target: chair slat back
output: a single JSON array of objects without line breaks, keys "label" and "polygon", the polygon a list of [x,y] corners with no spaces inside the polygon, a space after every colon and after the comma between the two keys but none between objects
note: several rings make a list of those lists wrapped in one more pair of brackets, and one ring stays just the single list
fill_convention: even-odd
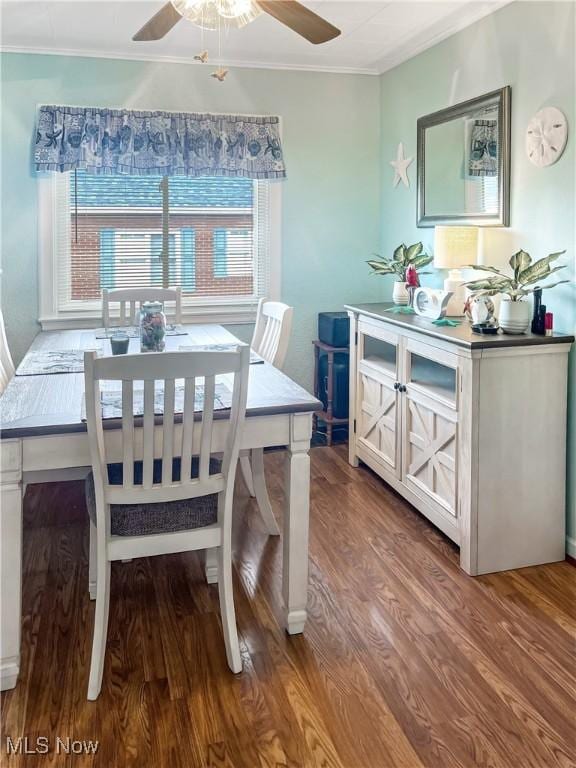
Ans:
[{"label": "chair slat back", "polygon": [[[235,470],[239,450],[240,428],[245,417],[249,363],[249,346],[239,345],[236,349],[221,351],[185,351],[143,354],[98,358],[94,352],[85,352],[85,384],[87,421],[96,493],[100,489],[104,503],[123,504],[173,501],[221,492],[229,481],[228,473]],[[102,416],[101,385],[102,381],[122,383],[122,485],[109,484],[107,466],[111,459],[106,452]],[[216,376],[233,376],[232,405],[228,418],[227,433],[221,471],[210,474]],[[143,381],[143,416],[135,417],[133,413],[135,384],[141,387]],[[195,414],[196,387],[202,381],[204,389],[202,411]],[[176,411],[177,380],[183,380],[183,403],[181,416]],[[142,483],[135,482],[134,462],[142,457]],[[199,476],[191,477],[192,456],[198,454]],[[162,476],[154,475],[155,459],[162,457]],[[180,477],[173,478],[173,459],[180,459]],[[140,451],[137,439],[139,432],[143,440]],[[163,412],[161,423],[158,410]],[[141,424],[142,430],[134,429]]]},{"label": "chair slat back", "polygon": [[133,382],[125,379],[122,383],[122,434],[123,456],[123,479],[124,485],[130,488],[134,485],[134,429],[133,406]]},{"label": "chair slat back", "polygon": [[[181,301],[181,287],[175,288],[148,288],[118,289],[103,289],[102,294],[103,316],[103,324],[106,329],[115,325],[124,326],[137,325],[140,308],[143,302],[158,301],[163,303],[168,322],[180,324],[182,320]],[[111,310],[111,305],[119,305],[117,317]]]},{"label": "chair slat back", "polygon": [[255,352],[277,368],[282,369],[284,364],[288,348],[293,318],[293,308],[280,302],[270,301],[261,298],[258,306],[256,323],[251,345]]},{"label": "chair slat back", "polygon": [[15,369],[8,345],[5,329],[4,321],[2,313],[0,309],[0,396],[6,388],[6,387],[14,375]]}]

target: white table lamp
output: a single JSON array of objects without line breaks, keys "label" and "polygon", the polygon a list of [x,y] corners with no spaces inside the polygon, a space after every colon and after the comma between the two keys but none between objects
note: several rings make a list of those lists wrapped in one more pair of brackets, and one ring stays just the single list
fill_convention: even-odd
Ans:
[{"label": "white table lamp", "polygon": [[463,284],[465,279],[460,268],[477,263],[478,255],[478,229],[474,227],[448,226],[436,226],[435,231],[434,258],[434,267],[449,270],[449,274],[444,283],[444,290],[454,293],[448,304],[447,315],[452,316],[463,316],[466,298],[466,290]]}]

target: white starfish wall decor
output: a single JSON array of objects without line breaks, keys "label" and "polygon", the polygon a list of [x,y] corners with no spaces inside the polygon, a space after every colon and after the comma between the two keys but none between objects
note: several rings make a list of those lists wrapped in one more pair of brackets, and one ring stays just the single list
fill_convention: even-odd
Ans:
[{"label": "white starfish wall decor", "polygon": [[406,187],[410,186],[407,172],[408,166],[412,163],[414,158],[404,158],[404,149],[403,144],[401,141],[398,145],[396,159],[389,162],[395,171],[393,182],[393,187],[396,187],[401,180]]}]

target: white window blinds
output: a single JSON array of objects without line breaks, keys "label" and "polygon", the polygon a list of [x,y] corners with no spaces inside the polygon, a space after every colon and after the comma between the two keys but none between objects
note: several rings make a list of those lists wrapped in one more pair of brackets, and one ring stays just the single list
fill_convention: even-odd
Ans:
[{"label": "white window blinds", "polygon": [[231,302],[253,302],[268,292],[270,265],[270,182],[246,179],[133,176],[97,176],[78,171],[58,175],[55,180],[54,211],[54,238],[57,302],[58,311],[100,307],[102,288],[165,286],[182,286],[185,305],[202,305]]}]

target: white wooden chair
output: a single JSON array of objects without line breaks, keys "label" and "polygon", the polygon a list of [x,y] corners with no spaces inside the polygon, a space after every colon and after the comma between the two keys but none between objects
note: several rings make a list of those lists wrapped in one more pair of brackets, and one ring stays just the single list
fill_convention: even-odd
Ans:
[{"label": "white wooden chair", "polygon": [[284,364],[289,344],[293,315],[293,308],[283,303],[264,299],[260,299],[258,306],[256,322],[251,345],[252,349],[267,361],[277,368],[282,369]]},{"label": "white wooden chair", "polygon": [[[293,317],[293,308],[283,303],[260,299],[258,306],[255,328],[251,344],[252,349],[263,358],[277,368],[282,369],[288,349]],[[270,502],[266,486],[264,470],[264,458],[263,449],[254,449],[249,454],[243,452],[240,457],[240,464],[244,480],[251,496],[256,497],[261,515],[269,534],[278,536],[280,532]]]},{"label": "white wooden chair", "polygon": [[[107,633],[111,561],[194,550],[216,550],[220,606],[228,665],[233,672],[240,672],[242,667],[235,618],[232,585],[231,532],[233,493],[242,427],[245,417],[249,364],[249,346],[241,346],[231,351],[166,352],[161,354],[98,358],[94,352],[85,353],[86,413],[93,471],[86,480],[87,503],[90,515],[90,596],[96,599],[92,653],[87,699],[96,700],[101,689]],[[122,463],[111,464],[104,439],[100,381],[122,382]],[[221,462],[211,456],[214,409],[215,375],[234,374],[232,399]],[[143,383],[143,407],[142,428],[136,431],[133,411],[134,381]],[[164,382],[164,414],[161,426],[155,426],[154,403],[156,382]],[[199,378],[204,381],[204,401],[201,421],[194,417],[195,385]],[[181,423],[175,423],[176,379],[184,379],[184,400]]]},{"label": "white wooden chair", "polygon": [[4,321],[2,313],[0,309],[0,396],[4,391],[14,375],[15,369],[10,352],[5,331]]},{"label": "white wooden chair", "polygon": [[[176,324],[181,324],[181,287],[175,288],[137,288],[103,289],[102,294],[103,318],[104,329],[114,326],[129,326],[138,324],[137,314],[142,303],[152,301],[159,301],[163,303],[168,322]],[[118,317],[111,315],[110,304],[119,304]]]}]

